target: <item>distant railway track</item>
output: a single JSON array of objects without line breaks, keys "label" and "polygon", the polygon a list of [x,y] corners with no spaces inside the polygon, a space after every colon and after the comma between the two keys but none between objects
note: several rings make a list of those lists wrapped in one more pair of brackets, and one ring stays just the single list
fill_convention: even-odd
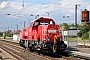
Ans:
[{"label": "distant railway track", "polygon": [[23,49],[25,48],[20,47],[18,43],[7,41],[3,40],[5,41],[1,40],[0,41],[0,48],[4,49],[4,50],[12,55],[19,60],[81,60],[77,58],[68,57],[64,56],[63,55],[61,59],[61,56],[57,55],[53,55],[55,56],[51,55],[41,54],[39,56],[37,52],[31,52],[28,50]]}]

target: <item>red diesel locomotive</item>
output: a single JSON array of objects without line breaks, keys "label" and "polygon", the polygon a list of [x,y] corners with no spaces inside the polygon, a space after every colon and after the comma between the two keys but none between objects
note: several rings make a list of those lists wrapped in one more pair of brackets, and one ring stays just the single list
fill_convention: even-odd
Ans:
[{"label": "red diesel locomotive", "polygon": [[23,30],[20,34],[20,43],[19,41],[20,46],[25,47],[23,48],[28,48],[33,51],[36,51],[46,53],[58,53],[63,52],[66,48],[67,46],[61,38],[62,38],[61,34],[59,30],[59,25],[56,24],[53,19],[48,18],[44,18],[42,17],[40,18],[39,18],[31,22],[29,26],[23,29]]}]

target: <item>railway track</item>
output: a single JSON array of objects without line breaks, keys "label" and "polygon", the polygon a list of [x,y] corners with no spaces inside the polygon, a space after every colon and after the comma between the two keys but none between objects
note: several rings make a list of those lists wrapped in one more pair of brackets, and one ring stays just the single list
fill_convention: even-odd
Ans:
[{"label": "railway track", "polygon": [[77,58],[72,58],[71,56],[69,57],[59,55],[55,55],[41,54],[39,56],[37,52],[32,52],[28,50],[23,49],[25,48],[20,47],[18,43],[7,41],[3,40],[5,41],[1,40],[0,41],[0,48],[4,49],[4,50],[12,55],[19,60],[81,60]]}]

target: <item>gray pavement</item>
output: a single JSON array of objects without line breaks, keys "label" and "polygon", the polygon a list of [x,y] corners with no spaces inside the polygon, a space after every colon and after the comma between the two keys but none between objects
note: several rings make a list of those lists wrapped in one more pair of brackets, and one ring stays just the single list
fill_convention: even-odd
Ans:
[{"label": "gray pavement", "polygon": [[67,49],[71,55],[75,55],[74,56],[86,59],[90,60],[90,48],[83,47],[85,46],[84,45],[86,45],[90,46],[89,42],[88,44],[86,43],[83,45],[82,43],[78,43],[80,44],[84,46],[70,46],[67,48]]},{"label": "gray pavement", "polygon": [[[68,47],[67,49],[71,51],[76,51],[84,53],[90,54],[90,42],[80,42],[74,41],[70,41],[67,43]],[[89,47],[88,48],[88,46],[89,46]]]},{"label": "gray pavement", "polygon": [[84,53],[90,54],[90,48],[78,47],[68,47],[67,50],[72,51]]}]

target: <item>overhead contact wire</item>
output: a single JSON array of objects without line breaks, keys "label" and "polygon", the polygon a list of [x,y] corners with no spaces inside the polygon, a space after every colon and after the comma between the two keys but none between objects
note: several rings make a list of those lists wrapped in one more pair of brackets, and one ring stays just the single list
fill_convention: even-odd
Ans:
[{"label": "overhead contact wire", "polygon": [[4,9],[10,4],[12,0],[10,0],[8,4],[7,2],[7,4],[0,12],[0,13],[3,12]]}]

